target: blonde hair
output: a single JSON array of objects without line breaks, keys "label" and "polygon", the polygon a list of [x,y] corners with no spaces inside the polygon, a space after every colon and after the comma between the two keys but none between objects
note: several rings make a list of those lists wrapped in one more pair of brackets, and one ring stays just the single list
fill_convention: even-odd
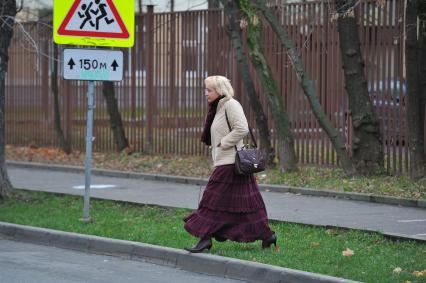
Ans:
[{"label": "blonde hair", "polygon": [[220,95],[224,95],[227,99],[231,99],[234,95],[234,91],[229,79],[223,76],[208,76],[204,81],[206,87],[214,90]]}]

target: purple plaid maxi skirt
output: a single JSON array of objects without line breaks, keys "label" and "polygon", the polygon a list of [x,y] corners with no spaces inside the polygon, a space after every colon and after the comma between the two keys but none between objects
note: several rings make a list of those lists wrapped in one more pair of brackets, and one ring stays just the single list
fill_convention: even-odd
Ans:
[{"label": "purple plaid maxi skirt", "polygon": [[191,234],[199,238],[207,238],[211,237],[222,241],[226,239],[239,242],[252,242],[258,240],[265,240],[272,236],[273,232],[269,227],[266,209],[256,181],[254,175],[238,175],[234,173],[234,164],[217,166],[209,179],[198,208],[195,212],[184,218],[185,223],[184,228]]}]

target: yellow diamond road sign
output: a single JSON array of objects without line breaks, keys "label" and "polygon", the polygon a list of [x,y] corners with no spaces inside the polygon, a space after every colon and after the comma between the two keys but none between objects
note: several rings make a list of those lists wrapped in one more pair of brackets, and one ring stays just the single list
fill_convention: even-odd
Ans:
[{"label": "yellow diamond road sign", "polygon": [[100,46],[123,47],[132,47],[134,43],[134,0],[54,0],[54,41],[58,44]]}]

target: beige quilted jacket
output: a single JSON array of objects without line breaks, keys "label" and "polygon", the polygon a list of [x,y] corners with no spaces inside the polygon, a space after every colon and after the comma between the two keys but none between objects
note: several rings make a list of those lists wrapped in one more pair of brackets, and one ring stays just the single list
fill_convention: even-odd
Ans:
[{"label": "beige quilted jacket", "polygon": [[[225,97],[219,101],[216,114],[211,127],[212,152],[213,166],[216,167],[222,165],[231,164],[235,164],[235,153],[236,153],[234,145],[239,149],[243,146],[243,138],[249,133],[248,124],[241,104],[236,100],[232,98],[227,98]],[[232,130],[230,133],[225,116],[225,108]],[[222,146],[218,147],[219,143]]]}]

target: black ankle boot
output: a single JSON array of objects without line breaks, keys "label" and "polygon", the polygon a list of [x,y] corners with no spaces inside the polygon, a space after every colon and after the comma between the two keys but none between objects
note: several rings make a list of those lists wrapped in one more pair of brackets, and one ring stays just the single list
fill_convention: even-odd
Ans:
[{"label": "black ankle boot", "polygon": [[194,246],[190,248],[184,248],[185,250],[190,252],[193,253],[199,253],[204,252],[202,251],[206,249],[210,250],[212,246],[212,243],[211,238],[207,238],[209,239],[200,239],[200,241]]},{"label": "black ankle boot", "polygon": [[267,239],[262,241],[262,247],[263,249],[268,248],[269,248],[273,243],[276,247],[277,237],[275,233],[273,234]]}]

